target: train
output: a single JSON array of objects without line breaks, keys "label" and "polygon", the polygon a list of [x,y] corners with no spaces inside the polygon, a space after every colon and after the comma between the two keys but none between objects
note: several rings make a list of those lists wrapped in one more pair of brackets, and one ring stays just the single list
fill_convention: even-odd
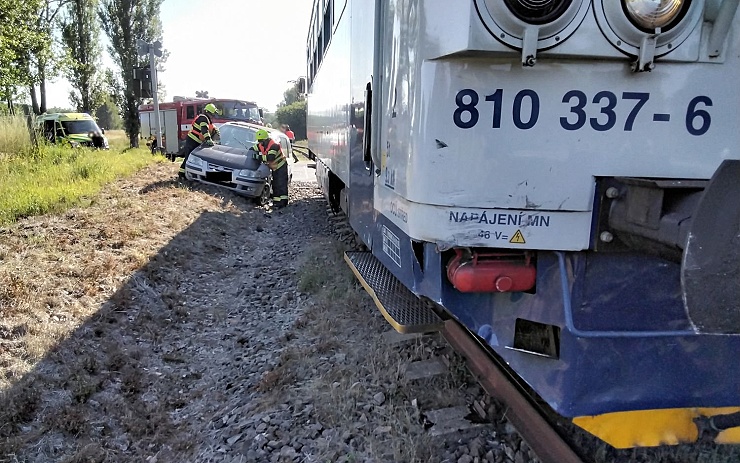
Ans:
[{"label": "train", "polygon": [[315,156],[317,181],[332,209],[345,215],[364,250],[346,253],[347,264],[371,291],[385,318],[400,332],[431,331],[444,319],[455,319],[474,335],[559,416],[618,449],[712,441],[719,444],[740,444],[740,129],[737,114],[740,104],[740,20],[737,0],[385,0],[314,0],[306,47],[308,144]]}]

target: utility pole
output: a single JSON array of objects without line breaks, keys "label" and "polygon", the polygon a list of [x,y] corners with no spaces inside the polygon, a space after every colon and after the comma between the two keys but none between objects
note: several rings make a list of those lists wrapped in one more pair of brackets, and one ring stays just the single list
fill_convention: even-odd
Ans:
[{"label": "utility pole", "polygon": [[160,41],[155,41],[152,45],[140,39],[137,42],[137,47],[139,55],[142,56],[149,55],[151,82],[151,89],[154,106],[154,111],[156,123],[156,129],[155,136],[158,149],[163,151],[161,120],[161,115],[159,110],[158,91],[158,80],[155,57],[162,57],[162,45]]}]

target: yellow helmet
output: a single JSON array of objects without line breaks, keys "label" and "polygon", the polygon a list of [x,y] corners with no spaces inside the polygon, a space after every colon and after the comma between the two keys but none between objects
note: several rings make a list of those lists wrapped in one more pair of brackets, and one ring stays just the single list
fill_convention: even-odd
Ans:
[{"label": "yellow helmet", "polygon": [[214,104],[210,103],[204,107],[204,111],[208,113],[215,114],[220,114],[220,112]]},{"label": "yellow helmet", "polygon": [[267,131],[263,129],[261,129],[256,132],[256,140],[259,141],[264,140],[269,138],[269,135]]}]

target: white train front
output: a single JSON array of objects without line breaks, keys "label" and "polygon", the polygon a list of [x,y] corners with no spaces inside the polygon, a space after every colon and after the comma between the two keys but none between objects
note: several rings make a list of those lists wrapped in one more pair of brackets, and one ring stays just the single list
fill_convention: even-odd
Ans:
[{"label": "white train front", "polygon": [[[733,368],[740,345],[740,265],[738,188],[740,184],[740,134],[736,116],[740,103],[740,23],[737,0],[555,0],[536,2],[521,0],[377,0],[316,0],[308,39],[309,147],[317,155],[317,177],[333,208],[343,211],[373,257],[413,293],[434,303],[441,315],[454,317],[483,339],[554,410],[618,448],[694,442],[711,416],[734,417],[740,410],[740,372]],[[717,431],[714,441],[740,443],[739,420]],[[397,329],[414,329],[415,324],[386,315]]]}]

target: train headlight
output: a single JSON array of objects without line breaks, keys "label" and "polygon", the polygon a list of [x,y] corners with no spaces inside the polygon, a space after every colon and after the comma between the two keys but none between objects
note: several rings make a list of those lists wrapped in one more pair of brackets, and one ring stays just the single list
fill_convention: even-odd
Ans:
[{"label": "train headlight", "polygon": [[548,23],[560,17],[568,8],[571,4],[573,0],[504,0],[504,2],[511,12],[520,19],[525,22],[531,24],[543,24]]},{"label": "train headlight", "polygon": [[624,0],[624,6],[631,20],[639,27],[651,30],[668,27],[678,17],[686,3],[684,0]]},{"label": "train headlight", "polygon": [[[474,0],[480,18],[491,35],[506,45],[522,51],[522,62],[526,67],[535,64],[537,52],[554,47],[562,43],[574,33],[584,19],[591,4],[591,0]],[[616,3],[620,0],[609,0]]]},{"label": "train headlight", "polygon": [[[705,4],[709,0],[593,0],[594,13],[601,32],[613,46],[629,56],[637,58],[633,63],[636,71],[652,70],[654,59],[673,52],[696,31],[701,31],[701,24]],[[688,48],[683,55],[693,53]]]}]

